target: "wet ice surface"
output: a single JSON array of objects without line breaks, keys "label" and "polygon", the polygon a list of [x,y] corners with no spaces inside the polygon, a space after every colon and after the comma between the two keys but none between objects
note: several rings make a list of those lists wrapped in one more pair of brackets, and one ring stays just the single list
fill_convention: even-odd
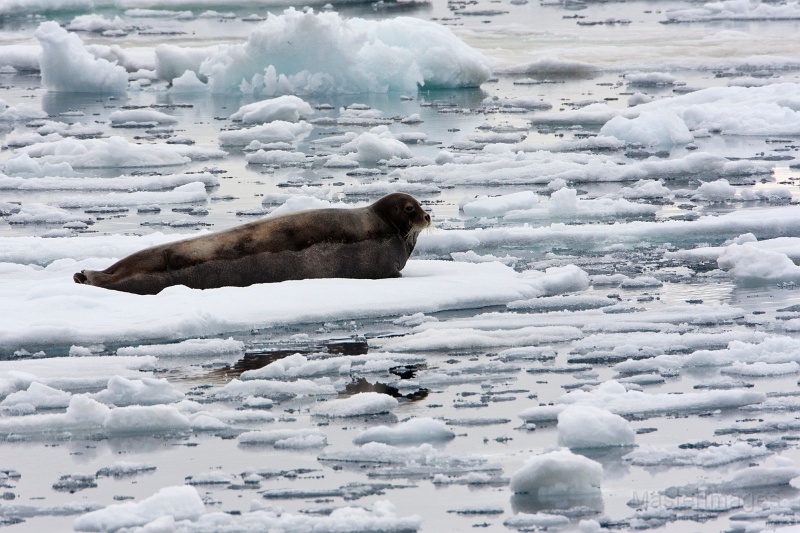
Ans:
[{"label": "wet ice surface", "polygon": [[[796,5],[552,2],[342,5],[322,16],[272,9],[221,2],[96,2],[97,14],[41,0],[25,15],[3,19],[1,67],[0,290],[0,522],[12,531],[74,530],[278,530],[401,531],[561,529],[757,530],[800,522],[798,471],[800,342],[798,170],[795,159],[800,140]],[[401,280],[314,280],[204,291],[173,287],[149,298],[72,284],[72,272],[102,267],[143,247],[298,209],[363,205],[397,189],[417,195],[432,214],[435,229],[423,234]],[[20,14],[18,5],[0,0],[0,13]]]}]

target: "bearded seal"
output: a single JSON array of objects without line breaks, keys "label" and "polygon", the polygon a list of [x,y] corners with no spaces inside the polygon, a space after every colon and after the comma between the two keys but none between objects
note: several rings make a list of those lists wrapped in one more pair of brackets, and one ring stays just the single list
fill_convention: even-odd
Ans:
[{"label": "bearded seal", "polygon": [[363,208],[334,208],[309,210],[266,218],[218,232],[151,247],[129,255],[102,271],[84,270],[72,276],[76,283],[139,294],[156,294],[167,286],[184,285],[191,288],[204,289],[226,286],[248,286],[253,284],[312,278],[348,278],[371,279],[398,277],[414,248],[420,232],[431,225],[430,216],[415,198],[405,193],[392,193]]}]

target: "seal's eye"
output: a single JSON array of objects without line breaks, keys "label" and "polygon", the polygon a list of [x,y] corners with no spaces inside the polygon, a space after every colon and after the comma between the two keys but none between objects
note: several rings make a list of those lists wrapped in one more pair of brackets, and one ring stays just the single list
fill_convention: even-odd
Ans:
[{"label": "seal's eye", "polygon": [[405,207],[405,211],[408,213],[413,213],[414,211],[414,206],[410,205],[406,205]]}]

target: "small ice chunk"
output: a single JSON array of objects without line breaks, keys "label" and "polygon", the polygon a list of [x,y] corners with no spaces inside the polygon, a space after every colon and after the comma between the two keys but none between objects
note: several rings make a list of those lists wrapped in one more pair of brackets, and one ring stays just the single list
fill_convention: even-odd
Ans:
[{"label": "small ice chunk", "polygon": [[372,392],[366,392],[357,394],[349,398],[332,400],[316,405],[310,412],[314,415],[328,417],[349,417],[385,413],[389,412],[399,404],[398,400],[388,395]]},{"label": "small ice chunk", "polygon": [[510,489],[516,493],[527,493],[537,497],[560,495],[572,495],[593,494],[599,492],[603,473],[602,465],[581,455],[574,454],[568,450],[562,449],[534,456],[528,459],[520,470],[511,475]]},{"label": "small ice chunk", "polygon": [[533,209],[538,203],[539,199],[537,195],[531,191],[522,191],[520,192],[497,196],[480,196],[473,199],[464,199],[460,202],[459,207],[464,214],[471,217],[493,217],[502,216],[509,211],[514,210]]},{"label": "small ice chunk", "polygon": [[560,528],[569,525],[570,521],[566,516],[539,512],[532,514],[521,512],[505,520],[503,523],[506,527],[526,531],[532,531],[551,528]]},{"label": "small ice chunk", "polygon": [[279,120],[290,122],[295,122],[299,121],[301,117],[307,117],[313,113],[312,106],[297,96],[291,95],[285,95],[274,98],[264,100],[241,106],[238,111],[231,115],[230,119],[248,124],[260,123],[261,124]]},{"label": "small ice chunk", "polygon": [[645,111],[635,118],[629,119],[620,115],[609,120],[600,130],[599,135],[611,136],[631,144],[639,144],[650,147],[668,147],[681,144],[687,144],[693,142],[694,138],[683,119],[671,110]]},{"label": "small ice chunk", "polygon": [[729,375],[753,377],[762,377],[779,376],[800,373],[800,365],[796,361],[792,361],[784,363],[770,363],[759,361],[751,363],[747,363],[736,361],[729,367],[722,369],[721,373]]},{"label": "small ice chunk", "polygon": [[183,399],[184,395],[165,379],[145,378],[138,380],[132,380],[119,376],[114,376],[109,381],[106,389],[89,397],[106,404],[119,406],[138,405],[156,405],[176,402]]},{"label": "small ice chunk", "polygon": [[238,438],[239,445],[269,445],[277,448],[290,449],[298,449],[319,448],[327,446],[327,439],[324,433],[318,429],[310,428],[304,429],[283,429],[259,431],[252,431],[241,434]]},{"label": "small ice chunk", "polygon": [[592,406],[584,405],[573,405],[568,407],[558,415],[558,444],[572,449],[581,448],[596,448],[634,445],[635,439],[635,434],[628,421],[620,416]]},{"label": "small ice chunk", "polygon": [[727,179],[722,178],[711,182],[705,182],[700,185],[697,190],[697,194],[691,199],[696,200],[703,200],[714,203],[718,203],[733,199],[736,194],[736,188],[730,185]]},{"label": "small ice chunk", "polygon": [[363,444],[369,442],[378,442],[392,444],[420,443],[452,440],[456,435],[441,421],[427,417],[423,418],[413,418],[394,427],[380,426],[369,428],[358,435],[352,440],[356,444]]},{"label": "small ice chunk", "polygon": [[169,516],[176,520],[197,520],[205,511],[205,506],[196,489],[189,486],[162,487],[156,494],[139,502],[130,502],[114,505],[82,515],[74,521],[73,526],[76,531],[115,531],[122,528],[130,528],[145,525],[161,517]]}]

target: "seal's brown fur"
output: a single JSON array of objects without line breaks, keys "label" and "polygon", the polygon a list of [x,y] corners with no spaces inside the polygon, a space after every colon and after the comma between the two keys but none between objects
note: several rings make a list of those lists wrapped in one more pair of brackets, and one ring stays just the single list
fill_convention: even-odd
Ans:
[{"label": "seal's brown fur", "polygon": [[335,277],[376,279],[398,276],[414,248],[419,232],[430,225],[430,217],[412,196],[402,193],[394,193],[384,197],[367,207],[352,209],[317,209],[266,218],[219,232],[147,248],[124,258],[103,271],[84,270],[72,276],[76,282],[116,290],[141,294],[156,294],[167,286],[180,285],[202,289],[226,286],[240,286],[297,279]]}]

